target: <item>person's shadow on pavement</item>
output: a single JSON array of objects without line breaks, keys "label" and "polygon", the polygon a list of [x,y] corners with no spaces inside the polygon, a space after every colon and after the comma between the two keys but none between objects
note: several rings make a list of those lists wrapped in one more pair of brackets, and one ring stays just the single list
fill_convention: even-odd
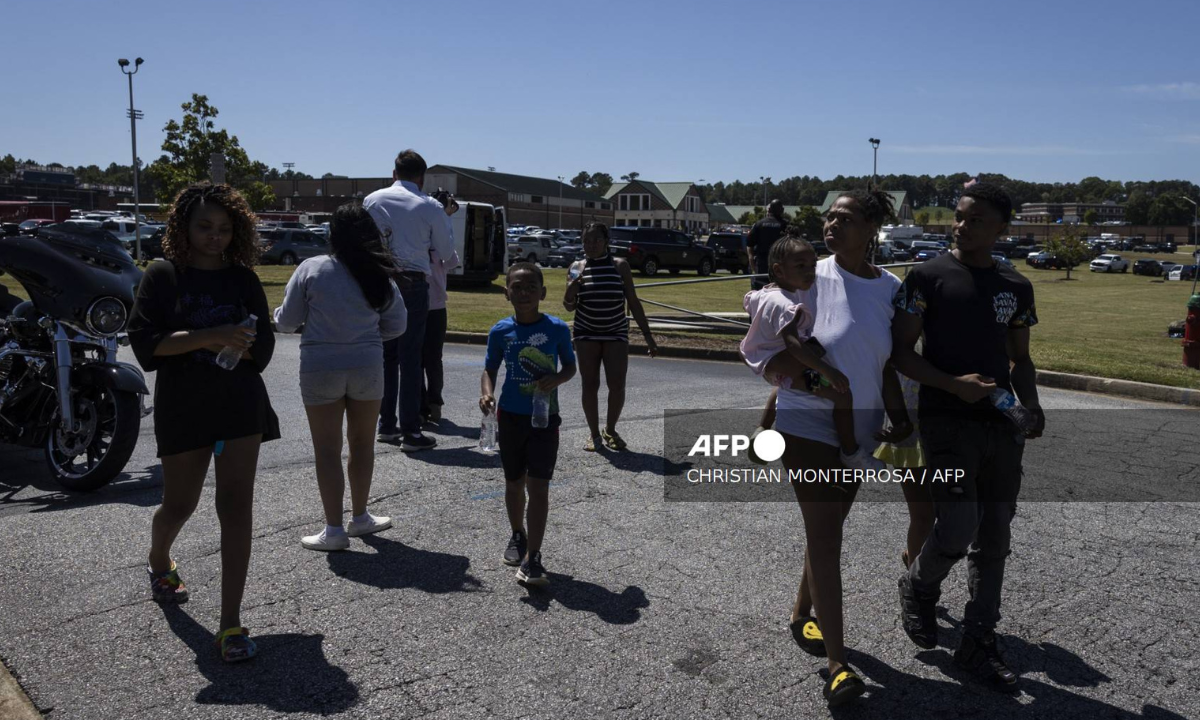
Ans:
[{"label": "person's shadow on pavement", "polygon": [[[1050,683],[1022,676],[1019,685],[1022,694],[1007,695],[987,688],[970,672],[953,662],[953,652],[961,635],[961,623],[950,616],[944,608],[939,608],[939,617],[952,627],[941,629],[938,649],[917,652],[915,659],[938,669],[947,679],[921,678],[899,671],[874,657],[852,649],[847,649],[847,659],[868,681],[871,704],[883,716],[918,715],[936,708],[967,716],[983,715],[990,718],[1037,718],[1048,717],[1137,719],[1184,720],[1182,716],[1152,705],[1143,706],[1141,716],[1098,700],[1078,695],[1062,687],[1097,687],[1112,680],[1071,652],[1051,643],[1030,644],[1014,636],[1000,635],[1000,647],[1011,668],[1020,676],[1028,672],[1043,672]],[[849,707],[834,711],[834,717],[849,717]]]},{"label": "person's shadow on pavement", "polygon": [[199,624],[178,605],[165,605],[161,609],[171,629],[196,655],[197,669],[211,683],[197,694],[195,701],[201,704],[234,705],[260,705],[278,712],[291,713],[339,714],[357,704],[360,694],[345,671],[329,663],[322,649],[323,635],[304,635],[295,633],[251,636],[258,648],[258,655],[250,660],[233,664],[223,662],[214,643],[215,634]]},{"label": "person's shadow on pavement", "polygon": [[591,612],[606,623],[624,625],[635,623],[641,618],[641,610],[648,607],[651,603],[639,586],[628,586],[618,594],[594,583],[578,580],[570,575],[550,572],[546,574],[551,583],[542,588],[526,586],[528,594],[520,600],[538,611],[547,611],[553,601],[570,610]]},{"label": "person's shadow on pavement", "polygon": [[347,552],[328,553],[327,558],[331,571],[345,579],[383,589],[411,588],[433,594],[476,591],[482,587],[482,582],[469,572],[470,560],[465,556],[422,550],[376,535],[369,535],[361,538],[367,545],[375,549],[377,553]]},{"label": "person's shadow on pavement", "polygon": [[677,463],[668,460],[661,454],[643,453],[627,449],[616,451],[605,448],[594,454],[605,459],[616,468],[623,471],[638,472],[648,472],[660,476],[673,476],[684,475],[688,469],[694,467],[692,462]]}]

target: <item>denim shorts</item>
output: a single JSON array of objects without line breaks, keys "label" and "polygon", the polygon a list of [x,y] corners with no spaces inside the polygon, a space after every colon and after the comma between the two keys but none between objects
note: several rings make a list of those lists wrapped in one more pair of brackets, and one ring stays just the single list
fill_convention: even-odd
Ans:
[{"label": "denim shorts", "polygon": [[310,372],[300,373],[300,386],[302,399],[304,406],[315,406],[333,403],[346,398],[358,401],[374,401],[382,399],[384,391],[384,368],[380,365],[346,370]]}]

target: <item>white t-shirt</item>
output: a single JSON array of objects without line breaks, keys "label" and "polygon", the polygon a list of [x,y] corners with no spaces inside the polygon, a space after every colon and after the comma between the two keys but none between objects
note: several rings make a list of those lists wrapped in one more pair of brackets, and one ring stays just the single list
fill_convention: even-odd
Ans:
[{"label": "white t-shirt", "polygon": [[[856,440],[871,452],[878,444],[873,437],[883,426],[882,371],[892,352],[891,324],[894,311],[892,302],[901,285],[899,278],[884,270],[876,280],[862,278],[843,270],[832,256],[817,262],[816,282],[808,292],[815,294],[815,323],[812,334],[828,352],[824,359],[848,377],[854,400]],[[781,432],[835,446],[839,445],[832,417],[832,402],[803,391],[780,389],[777,396],[777,414],[776,429]]]}]

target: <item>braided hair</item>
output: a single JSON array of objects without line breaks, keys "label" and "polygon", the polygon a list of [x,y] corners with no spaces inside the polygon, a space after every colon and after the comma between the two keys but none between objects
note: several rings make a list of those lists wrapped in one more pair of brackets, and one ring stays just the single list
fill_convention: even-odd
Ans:
[{"label": "braided hair", "polygon": [[803,237],[799,227],[793,225],[788,228],[785,235],[771,245],[768,255],[768,274],[771,282],[777,282],[773,269],[776,264],[783,264],[786,257],[792,253],[807,251],[815,253],[815,249],[809,241]]},{"label": "braided hair", "polygon": [[383,243],[380,231],[367,210],[354,202],[340,205],[335,211],[331,222],[329,243],[332,255],[344,264],[356,281],[370,305],[377,310],[382,310],[392,297],[391,286],[391,276],[398,268],[390,251]]},{"label": "braided hair", "polygon": [[878,230],[889,219],[896,219],[893,199],[889,194],[873,185],[869,185],[864,189],[853,190],[841,194],[839,198],[849,198],[857,204],[860,212],[871,226],[876,230],[866,248],[866,257],[869,263],[878,246]]},{"label": "braided hair", "polygon": [[224,209],[229,216],[233,226],[233,238],[223,255],[225,260],[234,265],[251,268],[257,264],[260,254],[256,228],[257,219],[243,196],[227,184],[213,184],[205,182],[191,185],[180,191],[173,204],[167,223],[162,244],[163,256],[178,266],[187,266],[190,257],[189,228],[194,211],[203,204],[212,203]]}]

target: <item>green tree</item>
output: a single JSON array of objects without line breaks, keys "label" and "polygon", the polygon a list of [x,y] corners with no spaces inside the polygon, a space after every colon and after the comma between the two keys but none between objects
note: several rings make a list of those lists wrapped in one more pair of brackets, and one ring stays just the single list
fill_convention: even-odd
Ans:
[{"label": "green tree", "polygon": [[1148,221],[1150,225],[1164,226],[1175,225],[1190,225],[1193,219],[1193,206],[1176,195],[1161,195],[1153,200],[1148,213]]},{"label": "green tree", "polygon": [[626,175],[621,175],[620,179],[627,182],[631,182],[635,181],[639,176],[640,178],[640,173],[636,172],[631,172]]},{"label": "green tree", "polygon": [[1132,193],[1127,201],[1125,211],[1125,217],[1127,221],[1133,225],[1145,225],[1149,224],[1149,216],[1152,200],[1143,192],[1139,190]]},{"label": "green tree", "polygon": [[918,225],[923,226],[931,224],[931,214],[927,211],[921,211],[916,214],[915,219],[915,223]]},{"label": "green tree", "polygon": [[11,154],[6,154],[0,161],[0,172],[10,174],[15,173],[17,165],[17,159]]},{"label": "green tree", "polygon": [[569,181],[571,185],[579,189],[585,189],[589,186],[592,176],[586,171],[581,171]]},{"label": "green tree", "polygon": [[180,190],[190,184],[210,178],[210,158],[212,153],[218,152],[224,154],[227,182],[242,193],[254,210],[264,210],[275,202],[274,192],[263,180],[265,165],[251,161],[235,135],[231,135],[224,129],[216,129],[213,120],[219,114],[217,108],[209,104],[207,96],[193,93],[191,100],[182,104],[183,116],[181,122],[170,119],[164,127],[166,135],[162,148],[164,154],[145,171],[154,180],[158,203],[165,205],[171,203]]},{"label": "green tree", "polygon": [[1098,212],[1094,209],[1089,209],[1084,213],[1083,220],[1083,224],[1090,226],[1096,225],[1098,221]]},{"label": "green tree", "polygon": [[1070,280],[1071,270],[1091,257],[1090,249],[1087,244],[1084,233],[1075,226],[1064,226],[1062,231],[1050,237],[1046,244],[1045,249],[1051,256],[1057,258],[1060,263],[1064,264],[1067,274],[1066,279]]},{"label": "green tree", "polygon": [[610,189],[615,182],[610,174],[598,172],[591,175],[590,182],[590,189],[597,194],[601,196],[605,195]]},{"label": "green tree", "polygon": [[798,226],[802,234],[811,241],[815,241],[820,240],[823,236],[823,232],[824,220],[816,207],[809,205],[804,205],[799,208],[793,221],[794,225]]}]

